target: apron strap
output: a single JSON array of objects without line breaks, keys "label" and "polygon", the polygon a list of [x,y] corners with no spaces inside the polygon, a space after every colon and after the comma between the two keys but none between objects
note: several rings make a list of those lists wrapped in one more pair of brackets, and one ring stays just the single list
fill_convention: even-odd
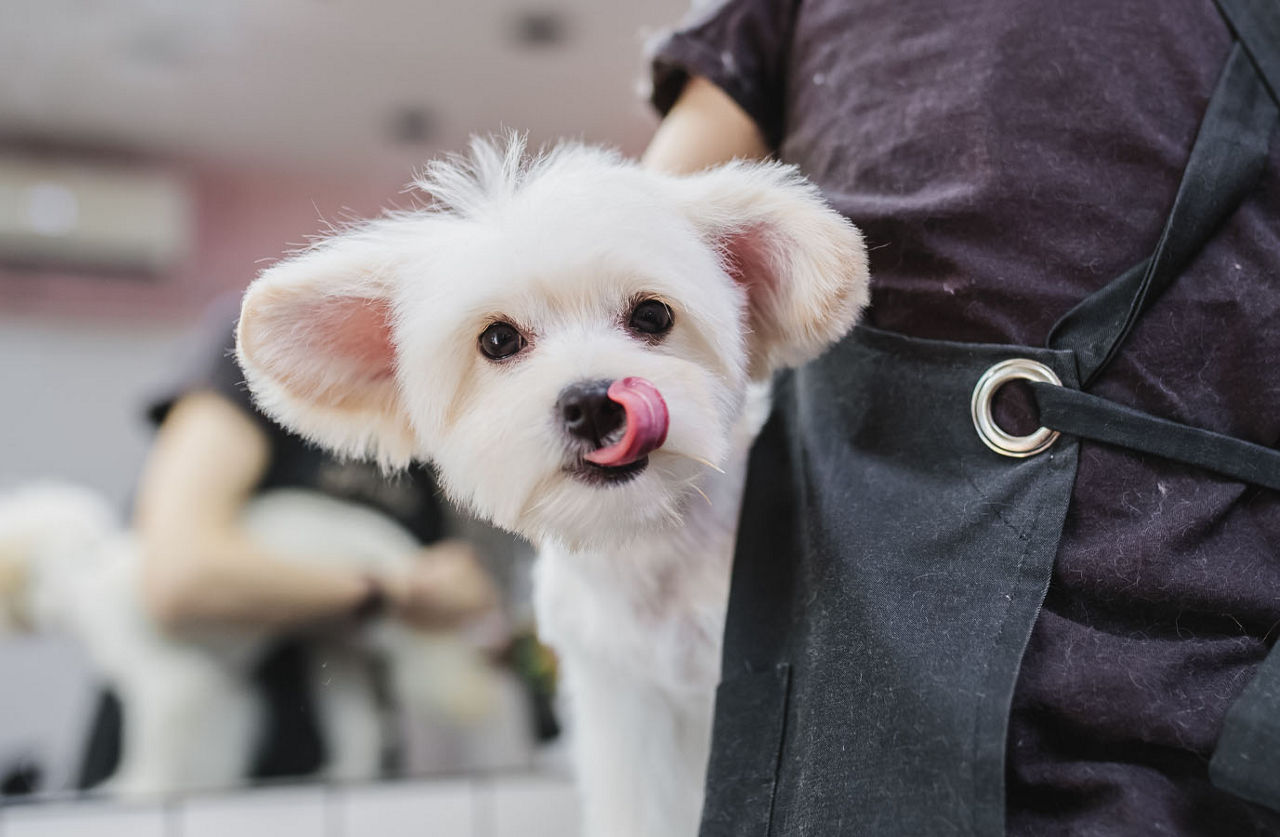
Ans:
[{"label": "apron strap", "polygon": [[1280,104],[1280,5],[1274,0],[1214,0],[1236,38],[1243,47],[1259,72],[1273,100]]},{"label": "apron strap", "polygon": [[1042,425],[1061,432],[1146,453],[1197,466],[1240,481],[1280,491],[1280,451],[1221,434],[1156,417],[1103,398],[1061,386],[1031,382]]},{"label": "apron strap", "polygon": [[1210,780],[1214,785],[1253,802],[1280,810],[1280,653],[1273,647],[1256,674],[1227,713],[1222,731],[1209,765]]},{"label": "apron strap", "polygon": [[[1047,341],[1050,348],[1074,351],[1083,388],[1088,387],[1112,360],[1141,315],[1175,279],[1254,186],[1266,164],[1270,136],[1277,121],[1277,107],[1244,47],[1236,42],[1209,103],[1163,231],[1151,256],[1079,303],[1054,326]],[[1275,0],[1239,0],[1259,16],[1270,15],[1280,21],[1280,4]],[[1263,44],[1269,55],[1276,47]]]},{"label": "apron strap", "polygon": [[[1209,771],[1213,784],[1251,801],[1280,810],[1280,651],[1275,644],[1264,660],[1257,674],[1227,713],[1223,729],[1210,762]],[[1280,103],[1280,3],[1275,0],[1217,0],[1220,11],[1259,71],[1273,99]]]},{"label": "apron strap", "polygon": [[[1171,283],[1244,198],[1267,163],[1269,139],[1280,117],[1280,0],[1214,0],[1237,39],[1202,122],[1167,222],[1153,254],[1077,305],[1053,327],[1047,345],[1075,352],[1082,387],[1090,385],[1112,360],[1140,316]],[[1197,466],[1241,481],[1280,491],[1280,451],[1205,430],[1162,419],[1080,391],[1041,383],[1030,383],[1044,427]],[[1273,646],[1255,676],[1229,710],[1208,768],[1213,785],[1256,803],[1280,810],[1280,645]]]}]

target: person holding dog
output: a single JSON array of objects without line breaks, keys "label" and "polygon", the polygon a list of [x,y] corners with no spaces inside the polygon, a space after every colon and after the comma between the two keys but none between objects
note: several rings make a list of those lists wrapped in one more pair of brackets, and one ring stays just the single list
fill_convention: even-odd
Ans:
[{"label": "person holding dog", "polygon": [[[430,630],[457,627],[496,609],[498,591],[475,549],[464,541],[443,539],[443,517],[432,473],[420,465],[392,479],[370,463],[339,460],[271,423],[253,404],[234,356],[233,325],[239,295],[216,302],[206,315],[195,367],[171,394],[154,403],[148,413],[158,430],[135,497],[134,519],[143,554],[143,598],[154,619],[164,628],[178,633],[206,628],[268,628],[283,637],[258,667],[256,678],[269,717],[252,772],[254,778],[312,774],[323,762],[323,750],[309,693],[306,633],[317,629],[341,630],[383,613]],[[339,567],[307,565],[273,556],[236,525],[243,505],[256,494],[282,488],[300,488],[373,509],[399,524],[422,543],[422,557],[408,576],[376,575]],[[112,774],[119,756],[120,707],[113,695],[105,694],[99,703],[79,783],[90,788]]]},{"label": "person holding dog", "polygon": [[1280,142],[1274,141],[1280,74],[1280,4],[1242,1],[945,4],[921,0],[893,4],[730,0],[703,10],[655,49],[653,101],[665,118],[644,158],[649,166],[683,174],[741,156],[794,162],[867,237],[873,280],[868,320],[826,356],[776,383],[774,413],[755,448],[741,519],[702,835],[755,834],[1280,834],[1280,652],[1273,651],[1280,619],[1280,392],[1272,360],[1280,351],[1275,272],[1280,260]]}]

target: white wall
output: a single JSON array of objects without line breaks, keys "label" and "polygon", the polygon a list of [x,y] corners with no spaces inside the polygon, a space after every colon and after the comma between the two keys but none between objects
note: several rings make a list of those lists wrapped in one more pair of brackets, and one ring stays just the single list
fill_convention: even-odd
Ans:
[{"label": "white wall", "polygon": [[55,478],[70,480],[101,490],[123,509],[134,482],[151,433],[143,414],[145,403],[176,376],[187,351],[183,327],[173,324],[83,322],[74,320],[18,318],[0,313],[0,488],[35,479]]}]

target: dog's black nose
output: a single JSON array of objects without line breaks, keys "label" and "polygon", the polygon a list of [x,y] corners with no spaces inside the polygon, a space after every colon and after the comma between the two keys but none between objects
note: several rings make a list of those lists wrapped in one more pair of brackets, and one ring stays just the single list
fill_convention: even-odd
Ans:
[{"label": "dog's black nose", "polygon": [[625,413],[622,406],[608,397],[607,392],[612,381],[589,381],[570,385],[562,391],[556,405],[557,412],[566,430],[574,436],[600,447],[604,444],[604,438],[624,424]]}]

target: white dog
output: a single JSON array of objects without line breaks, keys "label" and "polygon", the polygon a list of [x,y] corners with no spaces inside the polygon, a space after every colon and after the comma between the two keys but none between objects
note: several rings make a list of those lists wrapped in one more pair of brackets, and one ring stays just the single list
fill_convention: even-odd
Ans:
[{"label": "white dog", "polygon": [[[263,712],[248,676],[272,636],[257,630],[211,629],[197,635],[169,636],[149,615],[140,597],[140,556],[134,536],[120,527],[107,504],[93,492],[73,486],[39,484],[0,498],[0,630],[62,631],[79,640],[98,674],[118,693],[125,714],[120,766],[105,789],[114,794],[135,796],[231,787],[242,783],[250,767]],[[368,779],[378,776],[384,739],[367,659],[371,648],[386,656],[391,691],[402,709],[425,709],[455,720],[475,720],[495,705],[495,678],[478,651],[452,635],[416,630],[389,620],[314,639],[314,696],[328,756],[324,774],[335,779]],[[249,502],[240,522],[252,538],[283,557],[308,562],[323,560],[383,572],[404,570],[421,548],[417,540],[393,521],[372,510],[309,491],[279,489]]]},{"label": "white dog", "polygon": [[416,457],[436,462],[447,493],[470,510],[539,544],[535,594],[540,631],[560,654],[576,721],[576,761],[590,837],[679,837],[697,832],[731,560],[746,454],[765,412],[762,391],[774,370],[811,359],[850,330],[867,299],[867,260],[860,234],[790,167],[736,163],[685,178],[662,176],[590,147],[563,146],[536,160],[525,160],[521,140],[473,143],[471,159],[433,163],[416,184],[435,202],[428,209],[391,215],[336,235],[264,272],[246,294],[239,329],[239,358],[260,406],[283,423],[333,450],[400,466]]}]

